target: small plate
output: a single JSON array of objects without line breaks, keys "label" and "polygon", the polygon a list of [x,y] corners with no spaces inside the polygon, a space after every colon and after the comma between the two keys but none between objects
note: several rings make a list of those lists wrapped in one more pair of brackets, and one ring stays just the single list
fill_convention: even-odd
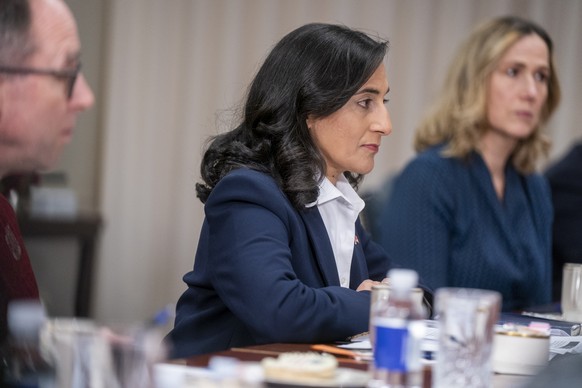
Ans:
[{"label": "small plate", "polygon": [[337,368],[335,377],[328,380],[314,381],[310,381],[290,379],[281,379],[265,378],[265,382],[267,386],[280,387],[331,387],[354,388],[366,387],[371,375],[368,372],[349,368]]}]

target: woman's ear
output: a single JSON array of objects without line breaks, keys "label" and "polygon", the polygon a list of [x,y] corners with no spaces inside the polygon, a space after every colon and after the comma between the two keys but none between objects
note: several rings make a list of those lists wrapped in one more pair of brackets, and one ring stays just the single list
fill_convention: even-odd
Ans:
[{"label": "woman's ear", "polygon": [[313,118],[313,116],[309,115],[306,120],[306,123],[307,127],[310,131],[313,130],[315,125],[316,119]]}]

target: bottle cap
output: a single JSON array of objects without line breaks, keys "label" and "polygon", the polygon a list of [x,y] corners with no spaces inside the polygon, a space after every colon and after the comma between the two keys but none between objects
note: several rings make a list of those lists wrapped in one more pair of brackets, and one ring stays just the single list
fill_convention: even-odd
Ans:
[{"label": "bottle cap", "polygon": [[411,289],[417,286],[418,279],[418,275],[416,271],[409,269],[404,269],[396,268],[398,269],[393,269],[388,272],[388,277],[390,280],[390,288],[400,290],[407,289]]}]

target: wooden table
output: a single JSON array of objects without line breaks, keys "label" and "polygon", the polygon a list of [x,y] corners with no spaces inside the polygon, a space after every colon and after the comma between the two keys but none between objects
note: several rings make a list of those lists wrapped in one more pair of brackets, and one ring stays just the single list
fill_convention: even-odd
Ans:
[{"label": "wooden table", "polygon": [[[220,356],[233,357],[243,361],[259,361],[266,357],[276,357],[280,354],[286,352],[303,352],[310,351],[310,344],[275,343],[275,344],[258,345],[238,348],[232,348],[228,350],[189,358],[183,361],[190,366],[206,367],[210,358],[214,356]],[[359,361],[345,357],[337,357],[340,367],[347,367],[362,370],[368,370],[368,362],[364,361]]]},{"label": "wooden table", "polygon": [[[310,350],[311,344],[302,344],[276,343],[275,344],[259,345],[246,347],[234,348],[224,351],[192,357],[187,359],[175,361],[178,363],[184,363],[189,366],[202,367],[208,366],[210,358],[214,356],[219,356],[232,357],[244,361],[257,362],[266,357],[275,357],[284,352],[305,352]],[[515,388],[527,383],[529,376],[507,375],[503,375],[495,374],[493,378],[493,388]],[[362,370],[368,370],[370,364],[366,361],[358,361],[350,358],[337,356],[340,367]],[[428,372],[430,377],[430,370]],[[425,370],[425,376],[427,375]]]}]

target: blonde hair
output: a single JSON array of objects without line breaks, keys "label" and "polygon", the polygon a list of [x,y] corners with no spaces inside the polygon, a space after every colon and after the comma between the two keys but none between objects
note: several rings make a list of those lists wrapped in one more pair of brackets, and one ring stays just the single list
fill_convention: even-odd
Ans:
[{"label": "blonde hair", "polygon": [[547,156],[550,146],[549,138],[542,133],[542,128],[556,108],[560,99],[560,88],[553,58],[553,45],[551,39],[544,29],[530,21],[515,17],[503,17],[484,23],[477,27],[460,48],[449,68],[441,97],[419,126],[415,135],[414,146],[417,152],[439,143],[448,143],[443,152],[445,156],[463,158],[476,149],[480,137],[489,126],[487,115],[487,87],[489,79],[503,55],[513,44],[526,35],[535,34],[541,37],[547,45],[549,53],[549,63],[548,94],[541,113],[540,122],[529,137],[519,142],[511,157],[511,161],[515,168],[522,173],[534,172],[538,158]]}]

